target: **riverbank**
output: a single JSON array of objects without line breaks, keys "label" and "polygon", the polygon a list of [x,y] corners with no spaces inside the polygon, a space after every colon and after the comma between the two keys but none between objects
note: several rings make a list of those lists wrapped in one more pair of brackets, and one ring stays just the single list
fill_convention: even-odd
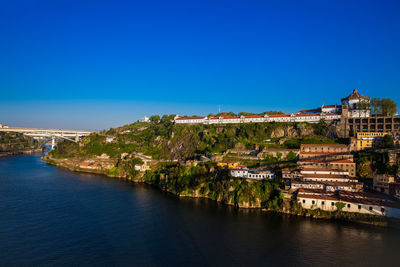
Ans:
[{"label": "riverbank", "polygon": [[19,151],[0,151],[0,158],[3,157],[15,156],[20,155],[29,155],[42,153],[42,149],[40,148],[36,149],[34,149]]},{"label": "riverbank", "polygon": [[[312,210],[302,209],[295,199],[290,199],[284,198],[277,185],[267,181],[257,181],[249,182],[243,179],[219,179],[211,181],[204,180],[194,186],[194,180],[185,181],[177,174],[177,179],[173,180],[173,177],[169,177],[159,173],[157,174],[151,172],[141,173],[132,177],[125,171],[123,166],[116,167],[111,170],[103,168],[94,169],[80,168],[77,159],[55,159],[45,155],[42,159],[49,164],[64,168],[76,172],[81,172],[99,174],[109,177],[124,179],[137,183],[145,183],[154,186],[163,191],[171,193],[181,198],[203,198],[213,200],[226,205],[249,209],[260,209],[266,212],[271,212],[320,220],[342,221],[366,224],[378,226],[387,226],[391,220],[386,217],[355,213],[341,212],[329,212],[318,210]],[[237,191],[241,190],[241,196]],[[248,193],[243,196],[243,192]]]}]

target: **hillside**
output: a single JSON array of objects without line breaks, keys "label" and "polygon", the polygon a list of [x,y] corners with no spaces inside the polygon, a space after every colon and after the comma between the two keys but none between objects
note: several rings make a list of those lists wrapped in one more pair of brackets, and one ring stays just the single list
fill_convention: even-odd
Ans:
[{"label": "hillside", "polygon": [[13,153],[20,152],[29,151],[35,148],[37,144],[37,141],[20,133],[6,132],[0,132],[0,153]]},{"label": "hillside", "polygon": [[333,143],[339,141],[324,136],[326,125],[301,123],[254,123],[235,125],[173,125],[169,120],[152,123],[142,123],[138,122],[85,137],[77,144],[66,141],[58,144],[57,148],[51,152],[52,157],[59,158],[82,157],[100,156],[105,152],[109,157],[119,159],[122,154],[141,153],[150,156],[154,159],[165,160],[181,160],[193,159],[200,156],[209,156],[223,153],[239,144],[247,149],[261,149],[265,147],[299,148],[300,143]]}]

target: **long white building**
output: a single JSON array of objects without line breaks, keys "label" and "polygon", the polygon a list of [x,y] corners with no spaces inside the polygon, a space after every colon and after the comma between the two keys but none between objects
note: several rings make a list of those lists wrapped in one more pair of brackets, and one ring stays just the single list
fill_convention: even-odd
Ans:
[{"label": "long white building", "polygon": [[302,110],[294,114],[263,115],[235,116],[226,115],[214,116],[208,116],[186,117],[176,116],[173,121],[177,124],[232,124],[266,122],[299,122],[318,123],[322,118],[326,121],[340,120],[342,112],[342,108],[344,105],[348,107],[350,117],[370,117],[370,112],[368,106],[370,100],[369,98],[358,93],[357,89],[354,89],[351,95],[341,99],[341,105],[323,105],[319,108]]},{"label": "long white building", "polygon": [[303,208],[308,209],[318,209],[332,212],[338,209],[337,203],[340,202],[343,206],[342,211],[347,212],[360,213],[381,216],[400,218],[400,205],[390,200],[366,193],[354,193],[341,191],[337,193],[330,193],[324,190],[312,189],[300,189],[296,198]]},{"label": "long white building", "polygon": [[234,116],[226,115],[203,117],[184,117],[176,116],[173,121],[177,124],[232,124],[249,123],[272,122],[301,122],[318,123],[322,118],[326,121],[340,120],[341,115],[336,113],[327,113],[325,114],[321,113],[319,114],[290,114],[270,115],[266,115]]}]

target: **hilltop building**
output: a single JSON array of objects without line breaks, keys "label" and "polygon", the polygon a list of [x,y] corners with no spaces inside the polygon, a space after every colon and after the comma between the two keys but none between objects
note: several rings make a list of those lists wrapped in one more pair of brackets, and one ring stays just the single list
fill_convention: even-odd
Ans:
[{"label": "hilltop building", "polygon": [[141,122],[145,122],[146,123],[150,122],[150,119],[148,117],[144,116],[140,121]]},{"label": "hilltop building", "polygon": [[312,109],[303,109],[294,114],[262,115],[236,116],[225,115],[215,116],[200,116],[194,117],[176,116],[173,121],[175,124],[231,124],[254,123],[279,122],[300,122],[317,123],[324,119],[327,122],[336,122],[336,134],[342,138],[347,138],[351,136],[355,136],[357,132],[388,132],[392,133],[393,137],[400,142],[400,116],[372,116],[370,112],[370,98],[359,93],[355,88],[350,95],[341,99],[341,105],[323,105],[320,107]]},{"label": "hilltop building", "polygon": [[370,98],[359,94],[357,89],[354,89],[352,94],[346,97],[341,99],[342,105],[343,106],[347,106],[348,108],[350,117],[355,117],[359,118],[368,117],[370,116],[370,110],[369,106],[370,102]]},{"label": "hilltop building", "polygon": [[370,111],[362,108],[366,106],[362,103],[369,104],[369,97],[366,97],[358,93],[357,89],[354,89],[352,94],[346,97],[341,99],[342,105],[322,105],[321,107],[313,109],[305,109],[300,111],[295,114],[261,115],[237,116],[224,115],[216,116],[212,116],[182,117],[177,115],[174,119],[174,122],[178,124],[216,124],[239,123],[275,122],[301,122],[318,123],[321,119],[328,121],[340,120],[342,113],[342,107],[345,106],[346,112],[349,112],[349,117],[370,117]]}]

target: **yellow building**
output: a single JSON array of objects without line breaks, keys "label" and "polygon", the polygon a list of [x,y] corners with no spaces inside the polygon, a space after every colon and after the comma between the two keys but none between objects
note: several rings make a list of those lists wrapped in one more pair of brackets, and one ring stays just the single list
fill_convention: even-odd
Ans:
[{"label": "yellow building", "polygon": [[383,145],[382,140],[385,135],[390,134],[386,132],[358,132],[356,136],[357,136],[357,140],[356,147],[357,150],[362,150],[367,148],[378,147],[382,146]]},{"label": "yellow building", "polygon": [[219,162],[218,161],[217,166],[224,167],[226,166],[231,169],[234,168],[236,168],[241,164],[237,162]]}]

